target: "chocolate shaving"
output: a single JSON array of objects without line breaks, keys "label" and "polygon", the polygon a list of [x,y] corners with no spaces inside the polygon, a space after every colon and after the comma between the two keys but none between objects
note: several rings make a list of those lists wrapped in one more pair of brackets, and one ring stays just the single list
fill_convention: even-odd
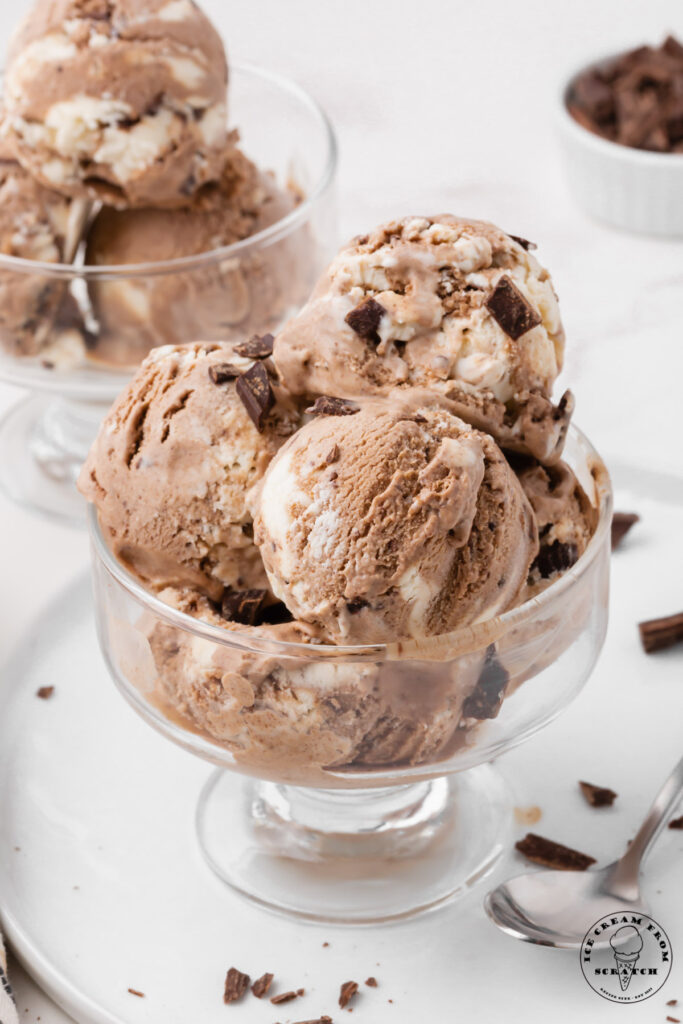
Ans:
[{"label": "chocolate shaving", "polygon": [[51,698],[55,692],[55,688],[52,684],[47,686],[42,686],[37,690],[36,695],[39,698],[43,700],[47,700]]},{"label": "chocolate shaving", "polygon": [[243,371],[231,363],[225,362],[215,364],[209,367],[209,377],[214,384],[219,385],[229,382],[239,377]]},{"label": "chocolate shaving", "polygon": [[377,332],[382,318],[386,311],[382,305],[373,298],[367,298],[346,315],[345,322],[351,327],[354,332],[367,341],[377,344],[381,341]]},{"label": "chocolate shaving", "polygon": [[127,990],[130,994],[139,998],[145,998],[145,994],[142,992],[138,990],[129,987]]},{"label": "chocolate shaving", "polygon": [[633,526],[640,518],[638,514],[632,513],[615,512],[612,517],[611,530],[611,547],[613,551],[618,547],[623,539]]},{"label": "chocolate shaving", "polygon": [[332,1018],[326,1015],[321,1016],[321,1017],[304,1021],[293,1022],[293,1024],[333,1024]]},{"label": "chocolate shaving", "polygon": [[224,998],[224,1003],[227,1004],[237,1001],[244,995],[249,985],[250,980],[249,975],[240,972],[237,968],[231,967],[228,971],[225,979]]},{"label": "chocolate shaving", "polygon": [[516,849],[531,861],[552,869],[583,871],[596,862],[595,858],[533,833],[528,833],[524,838],[515,844]]},{"label": "chocolate shaving", "polygon": [[510,277],[503,275],[499,280],[496,286],[486,300],[486,306],[505,333],[514,341],[542,322],[540,315],[530,304],[513,283]]},{"label": "chocolate shaving", "polygon": [[378,983],[375,977],[371,976],[366,979],[365,984],[366,986],[374,988],[378,987]]},{"label": "chocolate shaving", "polygon": [[522,237],[509,233],[508,232],[508,236],[512,239],[525,249],[526,251],[535,250],[537,249],[537,244]]},{"label": "chocolate shaving", "polygon": [[263,429],[264,419],[275,403],[275,396],[271,386],[266,368],[260,362],[256,362],[249,370],[239,376],[236,383],[236,391],[253,423],[260,433]]},{"label": "chocolate shaving", "polygon": [[254,359],[264,359],[272,355],[274,343],[274,336],[269,333],[262,335],[253,335],[249,340],[234,346],[234,351],[244,357]]},{"label": "chocolate shaving", "polygon": [[239,591],[227,587],[224,592],[221,603],[221,615],[227,620],[250,626],[254,626],[259,623],[263,605],[268,595],[268,590],[254,589]]},{"label": "chocolate shaving", "polygon": [[278,1005],[290,1002],[304,994],[302,989],[295,991],[288,991],[275,996],[270,999],[271,1004]]},{"label": "chocolate shaving", "polygon": [[612,806],[618,794],[610,788],[596,786],[584,781],[579,781],[579,785],[582,793],[588,803],[593,807],[599,807]]},{"label": "chocolate shaving", "polygon": [[666,1020],[666,1021],[671,1023],[669,1024],[681,1024],[680,1019],[674,1017],[669,1015],[667,1015]]},{"label": "chocolate shaving", "polygon": [[639,623],[640,636],[642,645],[646,653],[650,654],[670,647],[683,641],[683,612],[664,617],[650,620]]},{"label": "chocolate shaving", "polygon": [[347,981],[340,986],[339,1004],[340,1008],[344,1009],[356,994],[358,990],[358,984],[354,981]]},{"label": "chocolate shaving", "polygon": [[668,828],[674,830],[683,830],[683,815],[680,818],[672,819],[669,823]]},{"label": "chocolate shaving", "polygon": [[473,718],[478,720],[491,719],[497,717],[503,702],[504,695],[509,679],[509,674],[499,661],[496,652],[495,645],[491,644],[487,649],[486,656],[482,672],[474,690],[464,701],[462,713],[464,718]]},{"label": "chocolate shaving", "polygon": [[265,995],[266,995],[272,983],[274,976],[272,973],[265,973],[252,984],[251,989],[252,992],[255,997],[260,999]]},{"label": "chocolate shaving", "polygon": [[331,396],[319,396],[315,401],[313,406],[306,408],[305,412],[314,415],[329,415],[333,416],[352,415],[359,412],[359,406],[353,402],[345,399]]},{"label": "chocolate shaving", "polygon": [[563,572],[570,568],[578,560],[578,547],[572,543],[565,543],[555,540],[552,544],[542,545],[536,558],[532,565],[531,570],[537,569],[542,579],[546,579],[554,574]]}]

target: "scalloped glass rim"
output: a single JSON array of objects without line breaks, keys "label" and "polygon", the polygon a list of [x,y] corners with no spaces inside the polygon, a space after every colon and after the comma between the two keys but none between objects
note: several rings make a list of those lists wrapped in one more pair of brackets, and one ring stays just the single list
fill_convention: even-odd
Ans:
[{"label": "scalloped glass rim", "polygon": [[0,254],[0,269],[57,279],[84,278],[94,280],[156,276],[197,269],[242,253],[247,249],[275,244],[308,218],[311,209],[329,187],[334,177],[338,156],[338,145],[333,125],[322,107],[306,90],[290,79],[250,63],[231,65],[231,72],[261,79],[289,94],[309,109],[319,122],[327,141],[327,157],[322,174],[297,207],[274,224],[238,242],[191,256],[156,262],[106,266],[94,265],[75,266],[71,264],[49,263]]},{"label": "scalloped glass rim", "polygon": [[498,616],[451,632],[418,640],[403,640],[392,644],[354,645],[307,644],[233,633],[191,616],[166,604],[144,587],[115,557],[105,541],[94,505],[88,507],[89,530],[95,554],[110,575],[141,604],[167,623],[203,639],[228,647],[247,651],[315,661],[324,658],[335,660],[398,660],[443,661],[483,649],[512,629],[529,620],[575,584],[589,568],[600,551],[612,519],[612,492],[608,472],[598,453],[580,429],[572,424],[569,429],[569,436],[576,441],[594,475],[599,512],[598,525],[584,553],[572,567],[536,597]]}]

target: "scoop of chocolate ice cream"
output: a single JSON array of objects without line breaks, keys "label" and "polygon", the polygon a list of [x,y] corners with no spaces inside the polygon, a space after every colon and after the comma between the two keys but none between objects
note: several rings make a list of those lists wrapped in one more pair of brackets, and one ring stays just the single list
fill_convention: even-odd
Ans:
[{"label": "scoop of chocolate ice cream", "polygon": [[443,215],[431,218],[417,217],[388,222],[342,249],[318,283],[310,300],[276,339],[275,360],[291,391],[310,395],[330,393],[348,397],[371,393],[387,393],[406,386],[429,387],[455,402],[459,415],[478,428],[487,431],[505,448],[529,453],[547,462],[559,457],[573,406],[569,393],[554,407],[551,400],[552,387],[562,365],[564,334],[550,277],[531,252],[532,244],[514,237],[488,223]]},{"label": "scoop of chocolate ice cream", "polygon": [[252,526],[245,499],[246,491],[260,478],[273,455],[297,424],[297,411],[284,391],[270,380],[264,364],[241,356],[230,345],[199,343],[153,350],[108,414],[80,475],[79,488],[98,509],[101,526],[116,556],[150,586],[191,585],[219,601],[225,588],[259,588],[267,585],[259,554],[252,540]]},{"label": "scoop of chocolate ice cream", "polygon": [[249,498],[254,517],[254,532],[273,591],[297,618],[321,627],[335,642],[369,643],[439,634],[501,612],[514,602],[537,550],[537,535],[531,508],[499,448],[491,438],[460,420],[443,400],[419,389],[356,404],[335,399],[319,400],[314,408],[321,410],[284,445]]},{"label": "scoop of chocolate ice cream", "polygon": [[516,464],[517,476],[533,510],[538,529],[540,548],[530,570],[528,597],[542,589],[574,564],[584,552],[597,524],[597,509],[591,502],[570,466],[562,460],[552,466],[544,466],[532,460],[524,460]]},{"label": "scoop of chocolate ice cream", "polygon": [[[12,157],[5,143],[0,146],[0,251],[4,255],[53,264],[64,260],[70,208],[70,201],[60,194],[39,185]],[[39,352],[52,340],[51,333],[59,305],[65,294],[68,282],[47,276],[37,270],[26,272],[0,270],[0,347],[15,355],[33,355]]]},{"label": "scoop of chocolate ice cream", "polygon": [[122,206],[183,206],[202,184],[219,176],[226,133],[227,64],[220,36],[193,0],[37,0],[13,37],[8,56],[4,96],[7,115],[5,130],[21,162],[41,183],[71,196],[99,198]]},{"label": "scoop of chocolate ice cream", "polygon": [[[204,261],[193,269],[93,281],[90,292],[99,332],[90,353],[93,359],[116,364],[137,365],[150,349],[160,344],[178,344],[198,338],[209,340],[234,340],[278,327],[289,311],[301,304],[310,286],[310,247],[302,232],[297,232],[258,251],[248,251]],[[186,208],[171,211],[153,208],[120,211],[107,207],[99,213],[88,235],[86,259],[89,264],[100,266],[145,264],[178,259],[212,251],[246,239],[286,216],[296,206],[297,196],[278,187],[271,175],[260,171],[237,146],[235,133],[228,144],[220,180],[203,188]]]}]

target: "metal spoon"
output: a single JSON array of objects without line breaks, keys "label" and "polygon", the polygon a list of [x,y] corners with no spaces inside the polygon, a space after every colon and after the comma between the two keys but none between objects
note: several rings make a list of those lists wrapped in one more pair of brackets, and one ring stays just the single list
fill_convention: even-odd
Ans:
[{"label": "metal spoon", "polygon": [[580,872],[556,870],[543,870],[515,877],[488,893],[484,902],[485,909],[494,923],[508,934],[524,941],[561,948],[579,949],[587,931],[593,923],[612,912],[638,910],[648,914],[649,908],[640,891],[639,882],[640,865],[683,795],[683,759],[681,759],[659,792],[641,828],[621,859],[602,869]]}]

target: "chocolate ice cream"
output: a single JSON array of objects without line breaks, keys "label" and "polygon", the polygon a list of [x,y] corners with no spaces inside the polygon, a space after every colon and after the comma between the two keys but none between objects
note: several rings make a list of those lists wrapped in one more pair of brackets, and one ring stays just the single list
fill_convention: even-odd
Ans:
[{"label": "chocolate ice cream", "polygon": [[[302,230],[265,248],[203,263],[192,270],[92,282],[90,293],[99,331],[89,355],[110,363],[136,365],[152,347],[195,339],[238,340],[254,332],[276,329],[287,315],[300,305],[311,286],[309,241]],[[225,161],[219,182],[204,187],[184,209],[170,211],[150,207],[126,211],[104,208],[97,217],[88,236],[86,262],[95,266],[134,265],[179,259],[210,251],[243,240],[286,216],[295,206],[299,197],[278,187],[271,175],[260,171],[238,147],[235,132],[225,152]]]},{"label": "chocolate ice cream", "polygon": [[[0,251],[4,255],[51,264],[63,262],[71,202],[63,196],[40,185],[12,158],[5,143],[0,145]],[[0,274],[0,347],[14,355],[33,355],[39,352],[52,340],[51,333],[58,308],[68,287],[65,280],[47,278],[38,271],[25,273],[2,270]]]},{"label": "chocolate ice cream", "polygon": [[270,380],[264,362],[244,357],[229,345],[200,343],[155,349],[148,357],[109,413],[80,475],[79,488],[98,510],[103,530],[116,556],[149,586],[191,586],[220,601],[225,587],[265,587],[267,583],[258,551],[253,543],[251,521],[245,502],[246,490],[260,478],[273,455],[298,423],[297,411],[282,388]]},{"label": "chocolate ice cream", "polygon": [[227,63],[220,36],[193,0],[37,0],[13,37],[9,51],[5,83],[6,133],[21,163],[40,182],[67,195],[103,199],[113,205],[181,207],[205,183],[219,178],[226,136]]},{"label": "chocolate ice cream", "polygon": [[555,407],[551,400],[552,387],[563,363],[564,334],[550,276],[531,253],[532,243],[508,234],[489,223],[442,215],[434,218],[414,217],[388,222],[342,249],[318,283],[308,304],[283,328],[276,341],[274,358],[289,388],[298,394],[332,394],[351,398],[365,393],[389,394],[397,388],[419,385],[448,397],[465,420],[490,434],[506,449],[525,452],[549,463],[559,457],[574,403],[568,392]]},{"label": "chocolate ice cream", "polygon": [[254,533],[273,591],[296,617],[316,625],[337,643],[372,643],[439,634],[497,614],[514,603],[538,549],[533,513],[516,479],[493,439],[455,417],[447,402],[427,391],[398,392],[389,399],[348,402],[332,399],[315,404],[322,411],[298,431],[278,453],[249,499],[254,517]]}]

